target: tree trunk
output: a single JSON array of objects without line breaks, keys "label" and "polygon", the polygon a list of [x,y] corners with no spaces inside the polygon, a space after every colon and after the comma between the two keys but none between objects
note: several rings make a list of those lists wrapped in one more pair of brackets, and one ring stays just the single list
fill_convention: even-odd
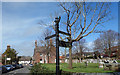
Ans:
[{"label": "tree trunk", "polygon": [[[72,47],[73,46],[69,47],[69,69],[72,69]],[[71,43],[72,42],[71,33],[71,26],[69,30],[70,31],[70,35],[69,38],[70,38],[69,42]]]},{"label": "tree trunk", "polygon": [[72,47],[70,47],[69,50],[69,69],[72,69]]},{"label": "tree trunk", "polygon": [[48,58],[48,64],[49,62],[49,53],[47,54]]},{"label": "tree trunk", "polygon": [[79,63],[81,63],[81,55],[79,58]]},{"label": "tree trunk", "polygon": [[111,45],[109,43],[109,57],[111,57]]},{"label": "tree trunk", "polygon": [[78,63],[81,63],[82,53],[82,49],[80,47],[80,57],[79,58],[80,62]]},{"label": "tree trunk", "polygon": [[66,56],[66,47],[65,49],[65,57],[64,62],[65,64]]}]

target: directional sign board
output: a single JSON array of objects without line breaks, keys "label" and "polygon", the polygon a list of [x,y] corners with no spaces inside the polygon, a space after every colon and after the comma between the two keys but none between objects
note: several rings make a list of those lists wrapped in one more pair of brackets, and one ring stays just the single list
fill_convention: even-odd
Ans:
[{"label": "directional sign board", "polygon": [[71,47],[72,45],[72,43],[63,41],[59,41],[59,46],[64,47]]},{"label": "directional sign board", "polygon": [[64,34],[70,36],[70,34],[59,30],[59,33]]}]

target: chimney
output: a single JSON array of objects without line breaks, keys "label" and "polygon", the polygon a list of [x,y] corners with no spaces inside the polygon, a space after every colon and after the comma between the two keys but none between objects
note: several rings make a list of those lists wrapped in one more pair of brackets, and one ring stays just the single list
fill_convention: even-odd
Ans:
[{"label": "chimney", "polygon": [[46,48],[46,43],[45,46]]},{"label": "chimney", "polygon": [[37,48],[37,40],[35,40],[35,48]]},{"label": "chimney", "polygon": [[7,45],[7,49],[10,49],[10,45]]}]

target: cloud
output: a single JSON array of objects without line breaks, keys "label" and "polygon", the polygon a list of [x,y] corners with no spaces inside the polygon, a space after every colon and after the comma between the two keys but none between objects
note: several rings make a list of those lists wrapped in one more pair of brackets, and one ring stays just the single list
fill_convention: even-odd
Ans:
[{"label": "cloud", "polygon": [[47,19],[47,17],[37,17],[33,18],[27,19],[22,22],[26,23],[31,23],[35,21],[38,21]]},{"label": "cloud", "polygon": [[[3,50],[2,48],[3,52],[2,50],[3,53],[6,49],[6,47],[8,44],[12,46],[11,47],[17,50],[18,53],[19,51],[19,55],[28,55],[32,56],[34,52],[33,53],[34,49],[34,40],[38,39],[38,36],[41,36],[41,33],[43,33],[45,29],[46,28],[42,25],[41,25],[37,23],[41,21],[39,20],[44,20],[46,24],[50,23],[50,21],[48,17],[50,12],[49,10],[54,10],[54,5],[51,4],[51,5],[48,5],[45,3],[29,3],[25,2],[21,3],[17,2],[13,3],[15,2],[4,2],[3,5],[2,14],[3,12],[2,17],[2,39],[3,37],[2,42],[3,42],[2,44]],[[52,7],[51,8],[48,8],[48,6],[50,7],[50,6],[52,5]]]},{"label": "cloud", "polygon": [[88,42],[84,44],[88,47],[88,48],[92,50],[94,46],[94,42],[92,41],[93,42]]},{"label": "cloud", "polygon": [[34,50],[34,40],[32,41],[28,40],[30,41],[25,40],[25,41],[20,43],[16,45],[13,45],[13,48],[15,48],[19,54],[17,55],[21,56],[25,56],[25,55],[29,56],[33,56]]},{"label": "cloud", "polygon": [[[4,39],[12,38],[13,37],[17,37],[15,38],[22,36],[23,37],[27,36],[32,35],[35,33],[36,33],[40,32],[41,28],[40,30],[40,26],[41,25],[37,24],[37,20],[40,20],[46,18],[44,17],[35,17],[37,18],[23,19],[19,18],[21,19],[16,19],[14,22],[14,19],[10,20],[11,19],[7,19],[7,23],[5,18],[3,21],[3,35]],[[43,26],[42,28],[44,28]],[[8,37],[5,37],[6,36]]]},{"label": "cloud", "polygon": [[[11,46],[11,48],[14,48],[17,52],[19,56],[33,56],[33,53],[34,53],[34,40],[23,40],[23,41],[20,40],[20,41],[12,41],[8,43],[11,43],[10,46]],[[6,50],[7,46],[5,46],[3,52]],[[12,43],[11,42],[12,42]]]},{"label": "cloud", "polygon": [[[36,38],[42,34],[40,33],[43,33],[45,29],[44,25],[43,27],[36,23],[40,20],[46,19],[46,17],[37,17],[24,19],[24,18],[22,19],[19,17],[16,18],[17,17],[12,17],[16,20],[12,19],[11,20],[11,16],[8,17],[3,19],[3,28],[1,24],[1,28],[3,33],[2,35],[3,39],[2,38],[3,44],[2,42],[3,47],[2,45],[3,48],[1,52],[2,53],[6,50],[6,46],[9,44],[10,44],[12,48],[16,49],[19,54],[17,55],[27,55],[32,56],[34,52],[34,47],[33,43],[34,45],[34,40],[39,38]],[[4,15],[3,17],[5,17]]]},{"label": "cloud", "polygon": [[[34,52],[32,51],[33,49],[31,46],[33,42],[31,42],[31,40],[38,39],[34,37],[37,37],[38,35],[41,35],[40,32],[42,33],[44,31],[44,27],[42,27],[40,28],[40,25],[39,24],[37,24],[37,21],[41,20],[41,19],[45,19],[45,17],[34,17],[34,18],[28,18],[26,19],[24,18],[23,19],[19,17],[15,17],[14,16],[12,17],[13,19],[12,20],[10,15],[8,15],[9,17],[3,16],[3,26],[2,25],[0,25],[0,29],[2,29],[2,31],[1,32],[4,32],[1,34],[2,37],[0,37],[1,40],[2,40],[3,43],[2,44],[3,46],[2,47],[4,48],[2,49],[3,51],[2,52],[4,52],[6,48],[7,45],[10,44],[13,48],[17,49],[18,52],[19,52],[19,55],[23,54],[24,55],[25,53],[27,53],[26,55],[30,55],[31,54],[32,55],[31,53]],[[26,46],[25,46],[26,43]],[[26,51],[29,50],[29,51]],[[29,53],[26,52],[29,52]],[[1,50],[1,48],[0,49]],[[2,38],[3,38],[3,39]],[[29,53],[30,53],[30,54]]]}]

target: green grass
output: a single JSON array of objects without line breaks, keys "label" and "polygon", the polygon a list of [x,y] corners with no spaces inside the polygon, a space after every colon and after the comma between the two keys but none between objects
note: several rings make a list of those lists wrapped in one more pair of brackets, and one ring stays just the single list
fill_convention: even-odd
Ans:
[{"label": "green grass", "polygon": [[118,63],[120,63],[120,60],[117,60]]},{"label": "green grass", "polygon": [[[74,63],[73,64],[73,69],[69,69],[68,66],[68,64],[67,63],[64,63],[60,64],[60,69],[62,69],[62,71],[72,72],[81,73],[101,73],[110,72],[114,72],[112,71],[104,71],[104,69],[97,67],[100,65],[96,63],[90,63],[89,62],[88,67],[87,66],[86,68],[84,63],[76,63],[78,64]],[[49,70],[55,71],[56,69],[56,64],[41,64],[44,66],[48,68],[49,68]]]}]

